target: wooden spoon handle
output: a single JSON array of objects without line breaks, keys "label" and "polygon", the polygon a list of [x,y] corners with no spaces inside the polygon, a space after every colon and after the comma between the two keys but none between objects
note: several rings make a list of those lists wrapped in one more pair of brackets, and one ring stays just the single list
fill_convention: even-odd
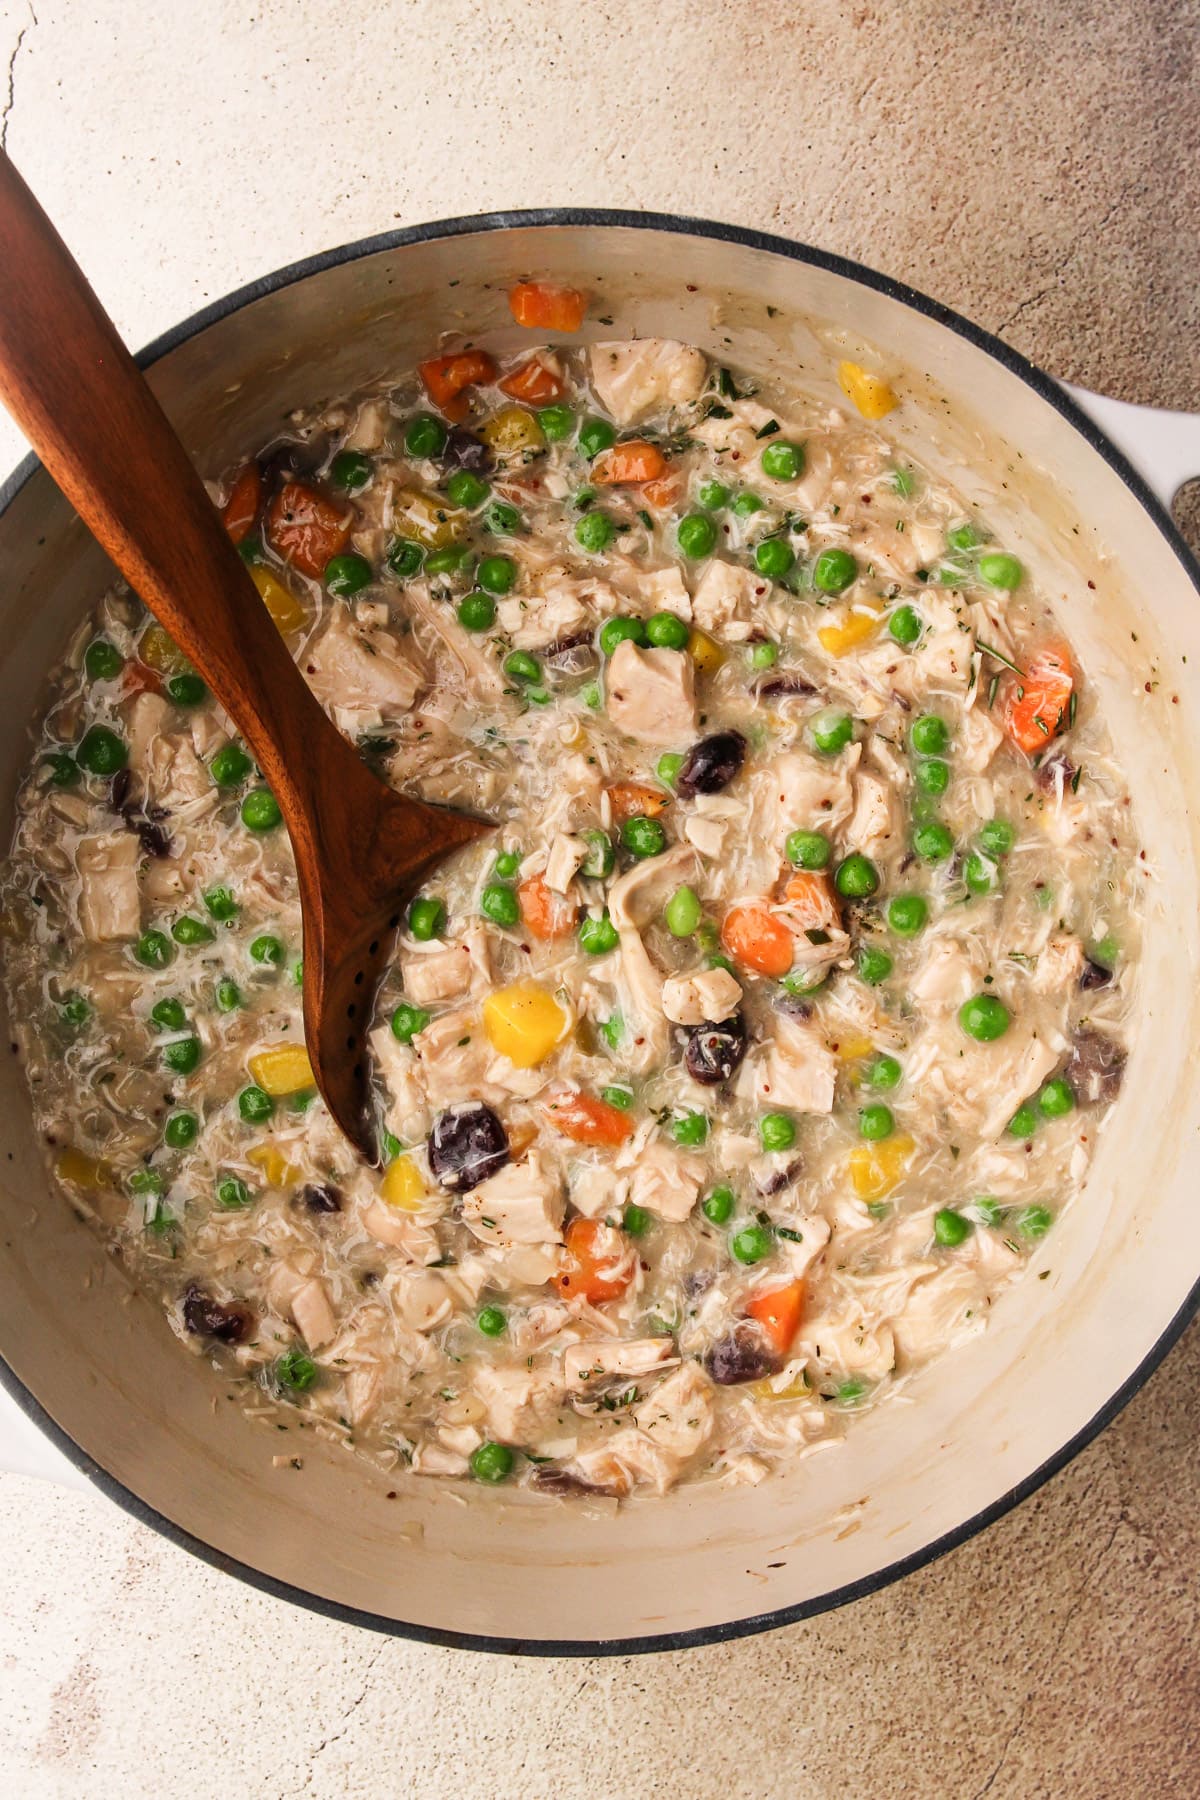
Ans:
[{"label": "wooden spoon handle", "polygon": [[326,770],[359,760],[324,714],[280,637],[186,452],[75,261],[9,160],[0,152],[0,396],[65,495],[142,599],[194,664],[237,724],[278,799],[290,828],[311,800],[319,751]]}]

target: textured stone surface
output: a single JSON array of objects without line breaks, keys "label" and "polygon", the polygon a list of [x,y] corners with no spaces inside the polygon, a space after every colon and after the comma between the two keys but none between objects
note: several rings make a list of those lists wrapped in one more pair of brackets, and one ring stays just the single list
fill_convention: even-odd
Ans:
[{"label": "textured stone surface", "polygon": [[[0,0],[0,131],[135,344],[259,272],[334,243],[435,215],[557,202],[676,209],[759,225],[859,257],[940,296],[1064,377],[1141,402],[1200,407],[1200,122],[1194,79],[1200,9],[1193,0],[996,7],[977,0],[775,6],[760,0],[660,0],[657,6],[480,0],[350,8],[297,0],[141,7],[122,0]],[[764,1638],[673,1656],[586,1663],[510,1663],[383,1640],[288,1609],[196,1564],[103,1502],[0,1477],[0,1789],[26,1799],[189,1792],[313,1797],[526,1792],[566,1799],[685,1794],[827,1800],[884,1792],[932,1800],[1195,1795],[1199,1786],[1200,1638],[1194,1613],[1200,1557],[1200,1329],[1194,1329],[1118,1424],[1018,1513],[923,1573],[850,1609]],[[0,465],[15,459],[20,440],[0,423]]]}]

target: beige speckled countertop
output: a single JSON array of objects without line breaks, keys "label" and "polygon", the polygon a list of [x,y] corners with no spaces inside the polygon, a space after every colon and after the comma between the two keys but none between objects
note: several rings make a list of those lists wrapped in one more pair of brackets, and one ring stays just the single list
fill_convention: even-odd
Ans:
[{"label": "beige speckled countertop", "polygon": [[[1194,0],[995,6],[980,1],[662,0],[652,9],[622,0],[381,0],[355,7],[318,0],[165,0],[0,0],[0,130],[132,343],[141,343],[207,301],[281,262],[403,222],[494,207],[573,203],[677,209],[757,225],[851,254],[940,296],[1065,378],[1144,402],[1200,407],[1200,114],[1194,81],[1200,10]],[[190,1793],[240,1796],[553,1795],[559,1800],[680,1794],[842,1800],[885,1794],[936,1800],[1200,1794],[1200,1328],[1194,1327],[1118,1423],[1020,1511],[927,1570],[853,1607],[760,1639],[656,1658],[512,1663],[376,1637],[289,1608],[210,1571],[99,1499],[0,1476],[0,1791],[27,1800]],[[16,460],[17,435],[0,422],[0,466]]]}]

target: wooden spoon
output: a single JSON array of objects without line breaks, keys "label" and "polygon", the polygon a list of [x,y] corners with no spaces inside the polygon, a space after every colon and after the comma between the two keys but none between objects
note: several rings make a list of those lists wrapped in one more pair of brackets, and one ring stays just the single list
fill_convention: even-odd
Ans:
[{"label": "wooden spoon", "polygon": [[129,582],[195,666],[240,730],[279,803],[295,854],[303,921],[305,1037],[316,1082],[341,1130],[372,1160],[377,1158],[363,1045],[379,974],[403,904],[442,859],[491,828],[487,822],[400,796],[374,776],[324,713],[289,654],[179,440],[74,260],[10,162],[0,153],[0,397],[63,492]]}]

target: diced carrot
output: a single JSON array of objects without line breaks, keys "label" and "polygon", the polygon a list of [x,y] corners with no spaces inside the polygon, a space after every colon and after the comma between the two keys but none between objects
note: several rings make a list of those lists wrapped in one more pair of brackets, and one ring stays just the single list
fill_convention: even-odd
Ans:
[{"label": "diced carrot", "polygon": [[511,288],[508,296],[511,312],[518,325],[532,329],[543,329],[568,333],[578,332],[587,308],[587,296],[580,290],[549,282],[530,281],[517,283]]},{"label": "diced carrot", "polygon": [[675,476],[665,475],[647,483],[642,489],[642,498],[654,509],[663,509],[673,505],[679,497],[681,490],[681,484]]},{"label": "diced carrot", "polygon": [[487,352],[477,349],[450,353],[418,364],[418,373],[431,401],[451,422],[460,422],[467,416],[468,408],[463,392],[469,387],[493,381],[497,372],[495,362]]},{"label": "diced carrot", "polygon": [[550,1121],[563,1135],[580,1144],[616,1147],[623,1143],[633,1134],[634,1122],[627,1114],[605,1101],[573,1089],[563,1089],[551,1096],[546,1105],[546,1113]]},{"label": "diced carrot", "polygon": [[733,906],[726,914],[721,928],[721,941],[730,956],[747,967],[766,976],[779,978],[788,973],[792,966],[795,948],[793,934],[784,923],[773,914],[765,900],[757,900]]},{"label": "diced carrot", "polygon": [[1003,703],[1004,730],[1010,741],[1028,755],[1037,755],[1068,724],[1070,703],[1074,688],[1074,671],[1068,647],[1062,641],[1051,641],[1028,658],[1024,674],[1007,677]]},{"label": "diced carrot", "polygon": [[557,894],[547,886],[542,876],[538,874],[530,877],[519,885],[518,890],[522,921],[532,935],[540,940],[551,940],[568,935],[573,929],[579,908],[564,896]]},{"label": "diced carrot", "polygon": [[635,439],[616,444],[598,457],[592,465],[591,478],[597,485],[638,484],[656,481],[664,475],[668,467],[666,459],[657,446],[645,440]]},{"label": "diced carrot", "polygon": [[784,1285],[758,1289],[752,1292],[745,1304],[745,1313],[758,1321],[777,1353],[782,1356],[787,1354],[798,1330],[805,1302],[806,1286],[804,1280],[798,1279]]},{"label": "diced carrot", "polygon": [[258,463],[252,462],[244,467],[235,479],[228,499],[222,511],[222,520],[230,537],[235,544],[241,543],[252,529],[256,521],[262,497],[262,478]]},{"label": "diced carrot", "polygon": [[122,696],[131,698],[146,692],[157,693],[162,692],[162,683],[159,674],[138,659],[127,662],[122,673]]},{"label": "diced carrot", "polygon": [[287,482],[271,503],[267,516],[267,532],[271,545],[283,559],[304,574],[320,580],[330,559],[344,551],[352,530],[353,514],[349,508],[336,505],[316,490],[300,482]]},{"label": "diced carrot", "polygon": [[628,1244],[622,1232],[600,1220],[579,1217],[570,1223],[565,1236],[566,1262],[556,1281],[564,1298],[582,1297],[594,1305],[618,1298],[631,1283],[637,1260],[630,1256]]},{"label": "diced carrot", "polygon": [[552,361],[540,353],[536,353],[503,378],[498,384],[502,392],[526,404],[539,406],[548,404],[559,398],[564,391],[564,383],[558,369]]},{"label": "diced carrot", "polygon": [[661,789],[635,781],[624,781],[612,785],[606,791],[610,801],[613,823],[618,826],[633,816],[657,817],[669,804],[670,796]]},{"label": "diced carrot", "polygon": [[823,872],[796,871],[789,874],[782,898],[789,908],[798,929],[806,931],[839,928],[840,916],[828,875]]}]

